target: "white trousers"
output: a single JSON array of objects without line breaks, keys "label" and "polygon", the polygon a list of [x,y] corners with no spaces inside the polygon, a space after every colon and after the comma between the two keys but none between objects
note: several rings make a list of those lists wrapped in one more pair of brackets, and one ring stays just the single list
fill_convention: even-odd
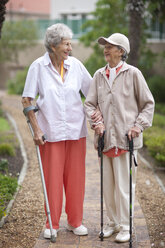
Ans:
[{"label": "white trousers", "polygon": [[[106,207],[107,215],[109,218],[111,226],[120,225],[121,230],[129,230],[129,211],[130,207],[129,202],[129,198],[130,192],[129,193],[130,170],[130,154],[131,153],[127,152],[118,157],[113,158],[103,155],[103,186],[104,198]],[[137,169],[134,164],[134,162],[132,159],[132,214],[134,211],[135,187],[136,181],[136,173]],[[137,161],[137,151],[134,151],[135,157]]]}]

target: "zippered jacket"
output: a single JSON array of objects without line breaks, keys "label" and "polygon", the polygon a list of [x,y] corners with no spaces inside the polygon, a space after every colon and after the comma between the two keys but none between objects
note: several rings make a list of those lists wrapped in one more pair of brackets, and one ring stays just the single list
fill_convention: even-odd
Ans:
[{"label": "zippered jacket", "polygon": [[[153,118],[154,110],[154,101],[153,97],[143,76],[139,69],[124,62],[122,67],[116,77],[111,88],[105,71],[106,66],[96,71],[92,82],[86,99],[84,104],[87,117],[91,125],[92,125],[91,115],[98,105],[103,117],[104,123],[106,131],[105,134],[105,141],[104,152],[114,147],[127,150],[128,148],[128,143],[126,135],[130,129],[134,126],[140,127],[141,131],[151,126]],[[138,137],[134,138],[134,149],[140,149],[143,145],[143,132]],[[95,140],[97,140],[97,135],[95,135]]]}]

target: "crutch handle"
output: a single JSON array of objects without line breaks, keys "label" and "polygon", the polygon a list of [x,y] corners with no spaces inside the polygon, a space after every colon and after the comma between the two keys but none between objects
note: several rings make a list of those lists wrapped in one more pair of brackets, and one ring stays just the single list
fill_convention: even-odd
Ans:
[{"label": "crutch handle", "polygon": [[[32,127],[29,119],[27,113],[32,110],[34,111],[34,113],[38,111],[40,109],[36,106],[31,105],[28,107],[24,108],[23,112],[26,117],[27,121],[28,124],[33,138],[34,134],[33,129]],[[45,141],[47,138],[45,134],[42,136],[42,140]]]},{"label": "crutch handle", "polygon": [[45,134],[42,136],[42,140],[45,141],[47,139]]}]

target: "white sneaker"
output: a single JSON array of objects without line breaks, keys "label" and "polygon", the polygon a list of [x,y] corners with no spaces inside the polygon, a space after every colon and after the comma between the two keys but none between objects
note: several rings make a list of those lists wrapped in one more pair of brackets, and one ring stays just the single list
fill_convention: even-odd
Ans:
[{"label": "white sneaker", "polygon": [[68,224],[67,223],[67,228],[70,232],[71,231],[76,235],[82,236],[87,235],[88,235],[88,231],[86,227],[82,225],[78,226],[80,227],[75,228]]},{"label": "white sneaker", "polygon": [[[50,239],[51,238],[51,234],[50,229],[45,229],[44,234],[44,238]],[[55,236],[56,238],[57,236],[58,229],[57,231],[57,229],[53,229],[53,233]]]},{"label": "white sneaker", "polygon": [[106,238],[112,236],[113,234],[119,232],[120,230],[120,226],[119,225],[111,226],[108,224],[107,225],[105,228],[104,230],[103,228],[103,232],[104,236],[102,236]]},{"label": "white sneaker", "polygon": [[126,242],[130,240],[130,235],[129,231],[125,230],[121,230],[123,231],[120,231],[118,235],[116,236],[115,240],[116,242],[120,242],[121,243]]}]

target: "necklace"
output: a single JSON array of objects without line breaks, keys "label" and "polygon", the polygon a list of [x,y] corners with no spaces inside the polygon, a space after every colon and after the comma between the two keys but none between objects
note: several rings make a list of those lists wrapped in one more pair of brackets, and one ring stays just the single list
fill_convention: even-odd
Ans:
[{"label": "necklace", "polygon": [[63,82],[63,73],[64,69],[63,64],[64,62],[62,60],[61,65],[61,69],[60,74]]}]

